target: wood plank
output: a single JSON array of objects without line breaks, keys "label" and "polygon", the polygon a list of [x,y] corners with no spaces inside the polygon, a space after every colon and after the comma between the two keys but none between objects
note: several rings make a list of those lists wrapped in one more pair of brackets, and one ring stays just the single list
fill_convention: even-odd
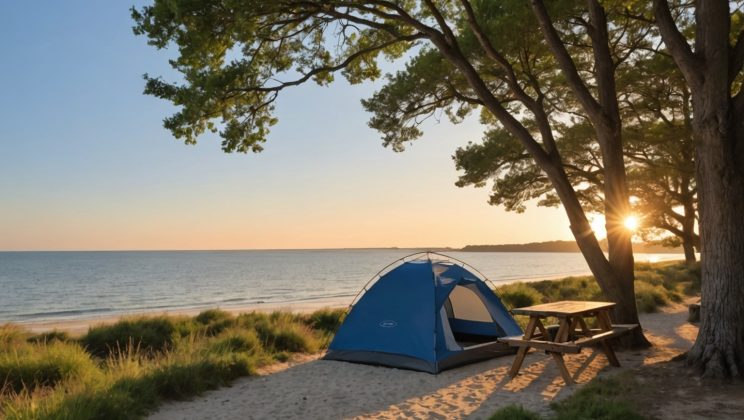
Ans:
[{"label": "wood plank", "polygon": [[573,343],[581,347],[586,347],[600,341],[605,341],[622,335],[628,332],[634,328],[638,327],[638,324],[619,324],[617,325],[613,325],[611,331],[602,331],[594,329],[596,333],[590,336],[579,339]]},{"label": "wood plank", "polygon": [[581,348],[572,342],[564,343],[558,343],[550,341],[538,340],[526,340],[518,336],[516,337],[503,337],[498,339],[498,341],[505,343],[513,347],[527,348],[531,347],[547,351],[563,353],[580,353]]},{"label": "wood plank", "polygon": [[567,341],[568,324],[568,320],[565,318],[561,318],[560,321],[559,328],[553,341],[558,342],[558,343]]},{"label": "wood plank", "polygon": [[616,303],[608,302],[576,301],[561,301],[520,308],[511,309],[512,314],[549,316],[555,316],[557,317],[578,315],[597,311],[603,309],[608,309],[614,307]]}]

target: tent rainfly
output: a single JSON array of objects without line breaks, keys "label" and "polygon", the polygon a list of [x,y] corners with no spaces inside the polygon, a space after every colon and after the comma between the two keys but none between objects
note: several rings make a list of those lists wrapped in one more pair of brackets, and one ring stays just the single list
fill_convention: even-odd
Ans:
[{"label": "tent rainfly", "polygon": [[390,265],[371,280],[356,299],[330,345],[325,359],[387,366],[436,373],[446,369],[506,354],[512,354],[515,350],[497,341],[499,337],[521,335],[522,331],[500,300],[483,279],[469,271],[462,262],[439,254],[428,252],[406,257]]}]

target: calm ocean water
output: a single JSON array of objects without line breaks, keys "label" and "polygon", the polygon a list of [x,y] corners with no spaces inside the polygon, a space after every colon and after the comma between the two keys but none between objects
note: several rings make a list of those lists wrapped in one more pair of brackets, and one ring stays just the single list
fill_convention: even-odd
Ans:
[{"label": "calm ocean water", "polygon": [[[0,252],[0,323],[79,318],[147,311],[274,304],[290,305],[319,300],[333,300],[348,304],[364,284],[386,265],[417,250],[403,249],[375,249],[367,250],[219,251],[91,252]],[[522,279],[541,279],[569,275],[587,274],[589,270],[579,253],[476,253],[446,252],[450,256],[463,260],[497,284]],[[680,259],[680,254],[636,254],[636,261]]]}]

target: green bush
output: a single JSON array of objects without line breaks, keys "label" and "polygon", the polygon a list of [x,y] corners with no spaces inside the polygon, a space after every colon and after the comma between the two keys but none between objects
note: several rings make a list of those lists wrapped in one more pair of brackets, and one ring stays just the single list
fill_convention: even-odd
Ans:
[{"label": "green bush", "polygon": [[331,334],[335,333],[342,323],[346,313],[345,309],[336,309],[325,308],[318,310],[309,315],[308,320],[308,324],[313,328]]},{"label": "green bush", "polygon": [[496,411],[488,420],[540,420],[541,418],[538,414],[527,410],[521,406],[513,405],[508,405]]},{"label": "green bush", "polygon": [[200,313],[195,317],[195,321],[202,326],[204,333],[211,336],[216,335],[236,324],[233,316],[227,312],[217,309],[209,309]]},{"label": "green bush", "polygon": [[135,347],[146,353],[152,353],[161,352],[171,348],[176,340],[194,333],[196,329],[193,322],[190,318],[158,316],[159,317],[124,319],[114,324],[93,327],[79,340],[93,356],[103,357],[120,352],[131,347]]},{"label": "green bush", "polygon": [[221,356],[211,355],[191,361],[182,362],[177,360],[166,364],[145,377],[142,381],[151,381],[157,395],[164,399],[183,399],[227,384],[238,377],[250,375],[255,373],[255,361],[245,354],[226,354]]},{"label": "green bush", "polygon": [[497,294],[508,309],[530,306],[540,303],[542,299],[542,295],[529,284],[520,282],[500,286],[496,291]]},{"label": "green bush", "polygon": [[10,391],[18,393],[24,390],[31,391],[43,387],[53,386],[69,378],[83,375],[96,370],[96,366],[85,351],[75,344],[55,342],[35,345],[31,344],[20,345],[0,351],[0,390]]},{"label": "green bush", "polygon": [[269,322],[258,322],[255,327],[258,334],[267,349],[277,352],[287,351],[288,352],[296,352],[315,353],[321,348],[318,338],[314,336],[312,330],[301,324],[284,322],[273,323]]},{"label": "green bush", "polygon": [[216,353],[244,352],[253,354],[261,350],[262,346],[259,338],[254,330],[236,330],[225,332],[210,344],[210,351]]},{"label": "green bush", "polygon": [[663,306],[669,304],[668,292],[661,286],[656,286],[640,281],[635,281],[635,287],[636,303],[640,312],[652,313],[657,311],[659,306]]}]

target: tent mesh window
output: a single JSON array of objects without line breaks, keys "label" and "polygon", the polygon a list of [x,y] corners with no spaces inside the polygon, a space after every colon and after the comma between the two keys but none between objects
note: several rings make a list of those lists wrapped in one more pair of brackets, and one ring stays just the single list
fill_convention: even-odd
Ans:
[{"label": "tent mesh window", "polygon": [[460,331],[458,326],[463,324],[463,322],[493,323],[494,321],[478,293],[466,287],[458,285],[453,289],[444,305],[454,337],[458,344],[463,348],[482,343],[495,341],[495,336]]}]

